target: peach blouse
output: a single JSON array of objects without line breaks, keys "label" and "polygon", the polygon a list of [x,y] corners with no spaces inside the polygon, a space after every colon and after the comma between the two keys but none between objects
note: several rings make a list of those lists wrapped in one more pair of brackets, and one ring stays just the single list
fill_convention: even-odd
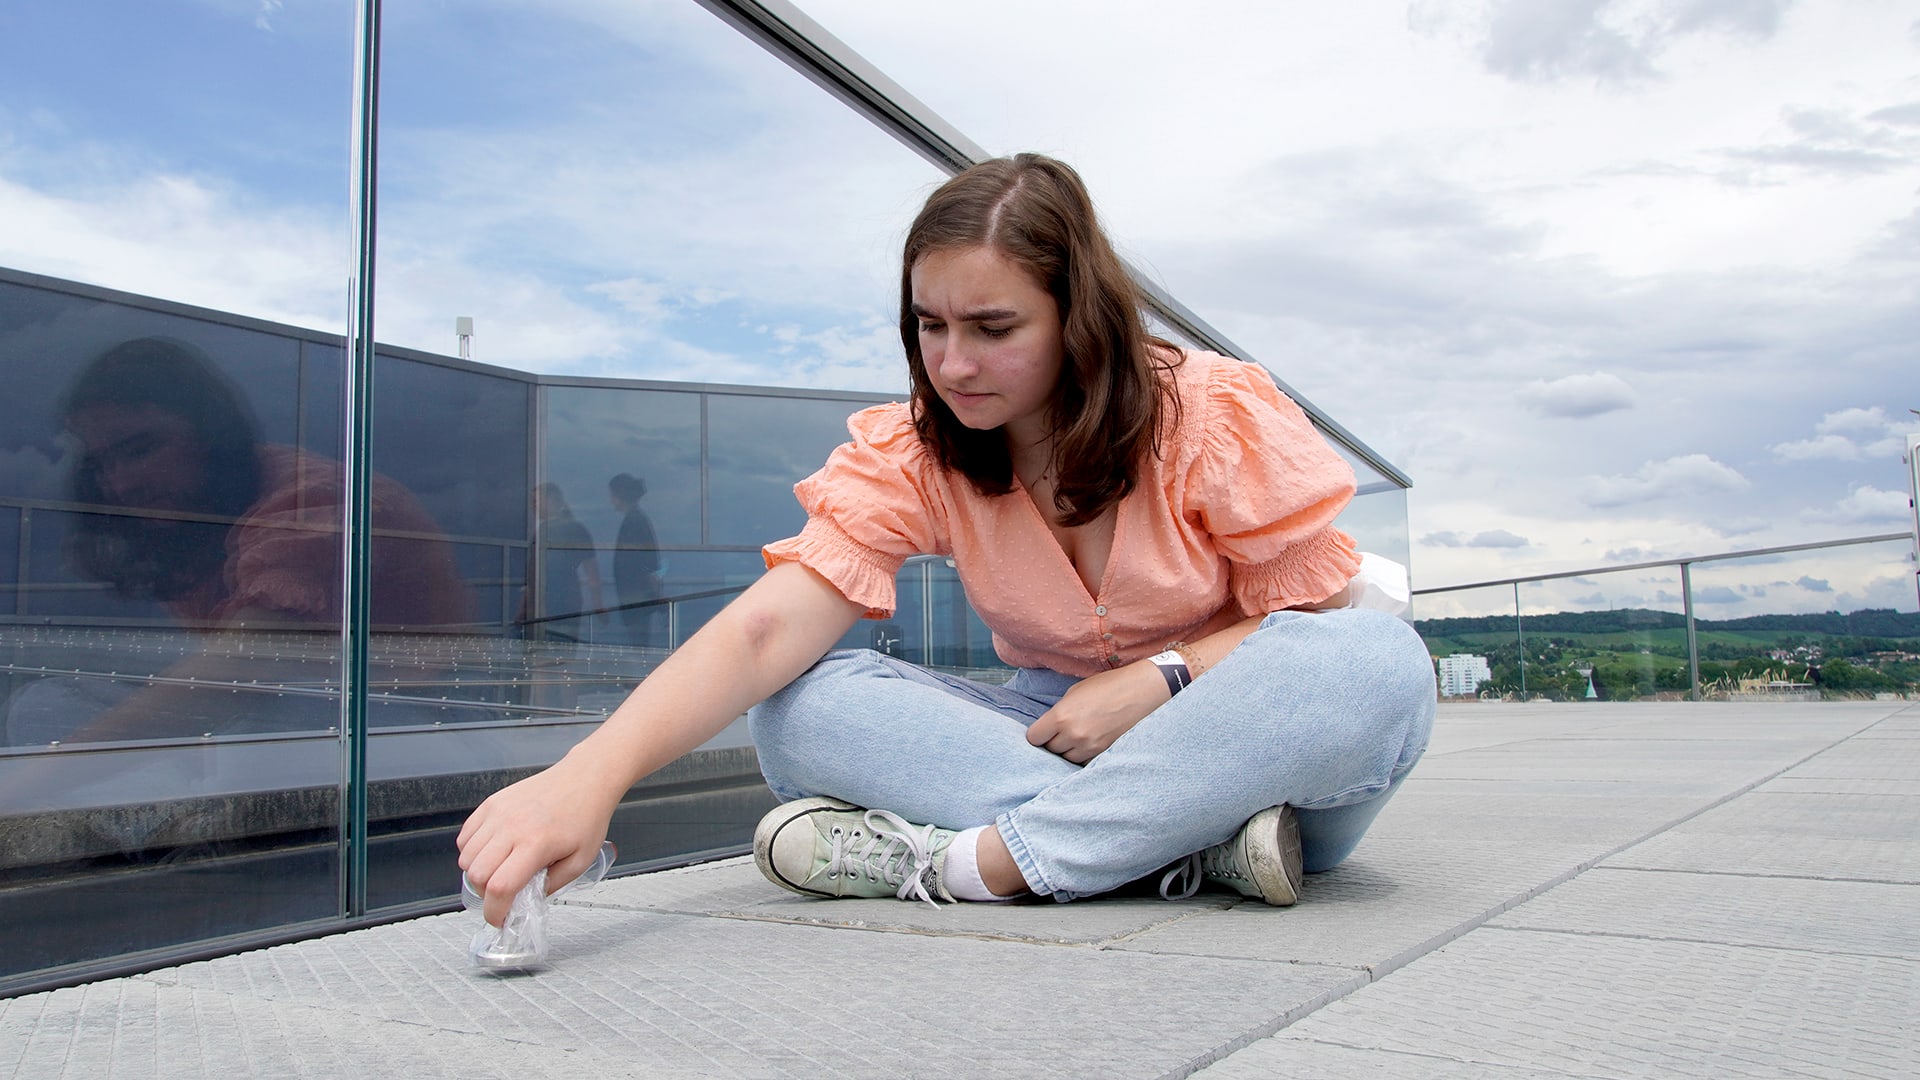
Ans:
[{"label": "peach blouse", "polygon": [[895,575],[906,558],[919,553],[950,556],[972,604],[991,630],[998,655],[1014,667],[1043,667],[1082,678],[1159,652],[1172,642],[1198,640],[1243,618],[1325,599],[1346,586],[1361,562],[1352,539],[1331,524],[1355,492],[1354,474],[1262,367],[1212,353],[1190,351],[1175,372],[1180,421],[1117,510],[1113,544],[1098,593],[1091,596],[1019,481],[1007,496],[982,496],[963,475],[942,469],[917,438],[907,404],[876,405],[849,418],[851,441],[834,450],[823,467],[794,488],[810,519],[799,535],[764,547],[767,566],[795,560],[820,574],[874,618],[890,617],[895,606]]}]

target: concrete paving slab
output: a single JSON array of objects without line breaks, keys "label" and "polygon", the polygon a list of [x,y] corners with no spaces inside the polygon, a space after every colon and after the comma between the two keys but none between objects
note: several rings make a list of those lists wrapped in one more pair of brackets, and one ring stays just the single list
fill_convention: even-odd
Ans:
[{"label": "concrete paving slab", "polygon": [[1920,774],[1920,739],[1900,739],[1863,737],[1831,748],[1792,769],[1788,775],[1812,778],[1888,779],[1911,778]]},{"label": "concrete paving slab", "polygon": [[1637,783],[1630,792],[1617,783],[1581,781],[1495,781],[1433,780],[1423,777],[1398,792],[1362,843],[1385,837],[1428,840],[1441,844],[1454,844],[1473,837],[1513,838],[1532,835],[1560,843],[1574,836],[1592,845],[1596,855],[1695,813],[1719,792],[1676,794],[1674,784],[1655,794]]},{"label": "concrete paving slab", "polygon": [[602,1054],[640,1064],[649,1075],[724,1073],[788,1076],[1162,1075],[1212,1048],[1274,1029],[1355,982],[1353,974],[1302,966],[1108,952],[1095,949],[580,908],[554,913],[554,967],[535,976],[502,979],[464,968],[470,916],[444,916],[191,965],[149,977],[179,986],[352,1013],[383,1021]]},{"label": "concrete paving slab", "polygon": [[[38,1080],[96,1080],[101,1077],[311,1077],[318,1078],[406,1076],[516,1080],[552,1074],[555,1049],[466,1032],[421,1029],[415,1025],[371,1019],[350,1011],[314,1008],[218,991],[126,979],[0,1002],[0,1075]],[[595,1077],[637,1077],[645,1075],[632,1065],[567,1050],[560,1056]]]},{"label": "concrete paving slab", "polygon": [[1484,927],[1239,1053],[1283,1062],[1288,1048],[1268,1045],[1295,1040],[1415,1055],[1486,1066],[1606,1077],[1911,1076],[1916,1040],[1911,1021],[1920,1011],[1920,963],[1904,959],[1826,954],[1797,950],[1641,940]]},{"label": "concrete paving slab", "polygon": [[1346,866],[1309,879],[1302,904],[1277,910],[1214,892],[1177,905],[1141,899],[940,908],[893,901],[809,901],[772,888],[744,858],[605,883],[555,908],[553,967],[531,978],[482,977],[465,960],[476,915],[437,916],[0,1003],[0,1076],[284,1075],[590,1077],[983,1076],[1209,1077],[1282,1076],[1550,1077],[1900,1075],[1920,1056],[1920,958],[1915,957],[1920,889],[1920,769],[1905,703],[1728,708],[1678,704],[1443,706],[1434,748]]},{"label": "concrete paving slab", "polygon": [[1608,860],[1605,865],[1624,868],[1684,870],[1734,874],[1770,874],[1841,880],[1920,882],[1920,799],[1902,795],[1863,795],[1752,791]]},{"label": "concrete paving slab", "polygon": [[1830,743],[1825,740],[1790,741],[1681,739],[1582,739],[1544,739],[1430,757],[1419,765],[1423,778],[1463,780],[1548,780],[1611,782],[1622,786],[1651,781],[1666,785],[1684,785],[1700,793],[1723,791],[1751,783],[1793,766]]},{"label": "concrete paving slab", "polygon": [[1585,873],[1494,918],[1488,926],[1793,949],[1920,960],[1920,888],[1875,882],[1835,881],[1599,868]]},{"label": "concrete paving slab", "polygon": [[1182,955],[1239,957],[1281,963],[1310,963],[1365,970],[1384,970],[1453,937],[1569,874],[1598,853],[1588,846],[1479,838],[1476,844],[1444,847],[1426,842],[1368,838],[1349,861],[1336,869],[1307,877],[1299,905],[1274,909],[1251,901],[1228,911],[1198,914],[1156,926],[1113,946],[1118,949]]},{"label": "concrete paving slab", "polygon": [[1807,777],[1790,773],[1775,778],[1754,789],[1756,793],[1884,795],[1920,796],[1920,779],[1864,779],[1829,777]]}]

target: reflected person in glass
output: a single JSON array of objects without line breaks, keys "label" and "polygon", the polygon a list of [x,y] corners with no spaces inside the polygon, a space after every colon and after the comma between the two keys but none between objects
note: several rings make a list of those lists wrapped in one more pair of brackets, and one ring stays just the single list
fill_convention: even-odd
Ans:
[{"label": "reflected person in glass", "polygon": [[[179,660],[149,674],[42,679],[17,692],[6,710],[7,739],[14,745],[326,728],[338,722],[337,698],[223,690],[280,681],[324,685],[337,678],[343,473],[338,461],[263,440],[245,396],[200,349],[175,339],[148,337],[119,342],[85,364],[59,403],[62,423],[77,445],[69,482],[75,525],[65,538],[64,555],[74,570],[131,601],[156,601],[191,638],[160,641],[156,656],[176,647]],[[373,613],[376,624],[419,630],[466,628],[472,605],[438,525],[406,488],[377,473],[372,482]],[[145,631],[98,624],[101,645]]]},{"label": "reflected person in glass", "polygon": [[[809,517],[800,535],[765,547],[769,572],[654,672],[604,724],[551,768],[489,797],[461,829],[459,861],[497,923],[514,893],[544,866],[558,887],[592,862],[616,804],[632,783],[701,743],[746,709],[767,783],[784,802],[759,823],[755,861],[773,884],[807,895],[981,901],[1040,895],[1070,901],[1143,881],[1178,899],[1205,883],[1284,907],[1299,897],[1303,875],[1342,862],[1425,749],[1435,710],[1433,667],[1419,636],[1395,616],[1352,606],[1362,556],[1332,522],[1354,493],[1353,473],[1259,366],[1178,346],[1147,333],[1140,295],[1101,229],[1079,175],[1055,159],[1025,154],[970,167],[935,191],[910,227],[901,264],[900,330],[912,387],[911,402],[870,408],[850,419],[851,439],[795,490]],[[858,619],[890,615],[897,567],[921,552],[951,557],[1002,658],[1019,670],[1004,687],[973,683],[867,650],[827,652]]]},{"label": "reflected person in glass", "polygon": [[626,633],[627,644],[656,645],[655,627],[660,615],[659,606],[644,604],[663,595],[660,584],[661,561],[658,542],[652,522],[638,504],[648,490],[645,480],[624,471],[608,481],[609,500],[613,510],[621,515],[612,554],[612,571],[618,614]]}]

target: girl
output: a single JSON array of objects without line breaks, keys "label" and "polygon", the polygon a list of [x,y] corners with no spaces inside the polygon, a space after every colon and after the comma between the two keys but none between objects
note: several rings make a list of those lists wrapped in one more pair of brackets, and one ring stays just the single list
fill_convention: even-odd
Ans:
[{"label": "girl", "polygon": [[[1350,607],[1361,557],[1332,521],[1354,494],[1353,474],[1259,366],[1181,348],[1147,333],[1136,289],[1101,229],[1080,178],[1060,161],[1025,153],[972,167],[937,189],[911,226],[903,254],[900,315],[912,400],[855,414],[849,441],[795,491],[810,517],[802,533],[764,549],[769,572],[658,668],[602,726],[551,768],[489,797],[460,832],[460,862],[497,926],[515,893],[544,866],[555,889],[592,864],[618,800],[635,781],[702,743],[745,709],[769,786],[784,801],[755,830],[755,861],[774,883],[804,894],[985,901],[1034,894],[1066,900],[1107,891],[1168,865],[1162,895],[1189,895],[1204,878],[1277,906],[1295,902],[1302,875],[1342,861],[1425,748],[1434,712],[1433,670],[1422,642],[1400,619]],[[1004,687],[979,684],[866,651],[826,652],[859,618],[891,615],[898,566],[920,552],[949,556],[1014,676]]]}]

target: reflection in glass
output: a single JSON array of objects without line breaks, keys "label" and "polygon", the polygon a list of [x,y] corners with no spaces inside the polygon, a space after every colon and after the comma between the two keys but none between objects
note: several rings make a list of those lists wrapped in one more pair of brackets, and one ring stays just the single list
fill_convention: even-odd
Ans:
[{"label": "reflection in glass", "polygon": [[[308,377],[307,347],[329,348],[319,337],[47,282],[0,275],[0,367],[11,373],[0,451],[15,466],[0,476],[2,580],[12,584],[0,633],[0,826],[10,838],[0,868],[0,916],[16,933],[0,975],[337,914],[338,649],[341,478],[337,459],[302,442],[307,435],[332,450],[339,439],[304,422],[303,394],[340,392]],[[395,563],[408,582],[376,616],[407,624],[442,621],[444,574],[435,578],[434,526],[401,489],[383,489]]]},{"label": "reflection in glass", "polygon": [[713,395],[708,404],[710,477],[709,527],[712,543],[758,546],[798,533],[805,523],[805,515],[791,493],[794,484],[819,468],[832,450],[847,440],[847,416],[870,402],[850,402],[845,399],[771,398]]}]

